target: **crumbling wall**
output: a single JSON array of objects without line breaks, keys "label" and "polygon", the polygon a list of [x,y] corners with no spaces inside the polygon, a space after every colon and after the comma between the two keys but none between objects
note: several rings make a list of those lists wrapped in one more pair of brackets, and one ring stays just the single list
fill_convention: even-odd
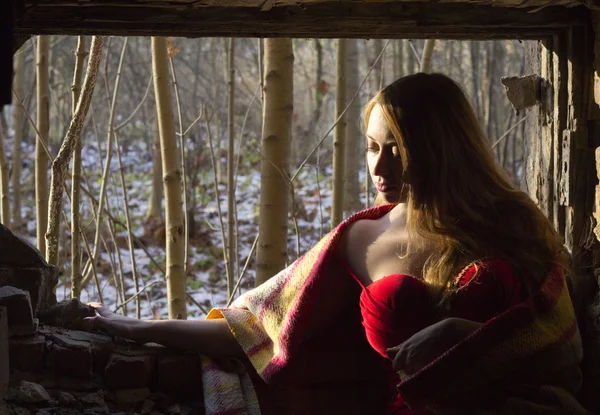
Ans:
[{"label": "crumbling wall", "polygon": [[204,414],[200,359],[197,354],[173,350],[154,344],[143,345],[98,333],[91,333],[79,330],[83,317],[93,314],[93,310],[73,299],[57,304],[52,291],[57,281],[57,269],[46,263],[37,250],[0,225],[0,334],[0,414],[49,414],[88,415],[138,413],[143,414]]}]

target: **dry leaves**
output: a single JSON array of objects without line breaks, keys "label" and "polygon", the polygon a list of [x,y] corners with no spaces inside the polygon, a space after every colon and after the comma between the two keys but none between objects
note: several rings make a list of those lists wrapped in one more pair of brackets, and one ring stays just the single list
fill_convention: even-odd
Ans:
[{"label": "dry leaves", "polygon": [[171,37],[167,37],[167,49],[168,57],[170,58],[174,57],[178,52],[179,54],[180,49],[175,43]]}]

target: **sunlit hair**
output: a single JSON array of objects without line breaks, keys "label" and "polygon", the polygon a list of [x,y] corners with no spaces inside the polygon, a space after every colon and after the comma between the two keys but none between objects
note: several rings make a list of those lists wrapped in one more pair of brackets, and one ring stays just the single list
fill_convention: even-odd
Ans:
[{"label": "sunlit hair", "polygon": [[[445,75],[420,73],[401,78],[379,92],[366,106],[364,119],[366,124],[374,107],[380,104],[384,118],[398,143],[407,188],[407,225],[410,236],[418,235],[438,242],[441,246],[425,263],[423,276],[432,287],[438,301],[443,302],[449,292],[447,288],[459,271],[472,261],[488,258],[501,258],[509,261],[529,292],[536,288],[555,264],[567,265],[562,242],[549,221],[526,193],[517,188],[494,159],[491,148],[468,100],[459,86]],[[420,248],[409,243],[409,250]]]}]

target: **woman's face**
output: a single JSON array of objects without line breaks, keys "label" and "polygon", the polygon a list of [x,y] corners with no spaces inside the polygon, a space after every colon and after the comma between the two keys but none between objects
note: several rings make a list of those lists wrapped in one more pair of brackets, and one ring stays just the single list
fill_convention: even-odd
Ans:
[{"label": "woman's face", "polygon": [[406,201],[406,189],[402,180],[403,170],[398,145],[388,125],[383,116],[380,105],[376,105],[371,112],[366,133],[367,139],[367,161],[371,178],[382,200],[387,203],[400,203]]}]

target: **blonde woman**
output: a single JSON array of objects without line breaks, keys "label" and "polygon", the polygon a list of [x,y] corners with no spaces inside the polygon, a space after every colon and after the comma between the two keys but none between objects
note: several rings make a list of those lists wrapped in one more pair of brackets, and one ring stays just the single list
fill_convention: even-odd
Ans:
[{"label": "blonde woman", "polygon": [[526,194],[515,187],[494,160],[491,149],[461,88],[448,77],[438,74],[418,74],[401,78],[378,93],[365,110],[367,157],[370,174],[378,193],[378,206],[349,217],[299,260],[265,284],[239,298],[230,309],[213,310],[206,321],[168,321],[146,322],[120,317],[97,305],[99,315],[90,322],[112,334],[198,351],[213,357],[237,356],[253,374],[263,414],[347,414],[586,413],[575,398],[580,386],[581,343],[563,272],[567,264],[562,242],[545,217]]}]

